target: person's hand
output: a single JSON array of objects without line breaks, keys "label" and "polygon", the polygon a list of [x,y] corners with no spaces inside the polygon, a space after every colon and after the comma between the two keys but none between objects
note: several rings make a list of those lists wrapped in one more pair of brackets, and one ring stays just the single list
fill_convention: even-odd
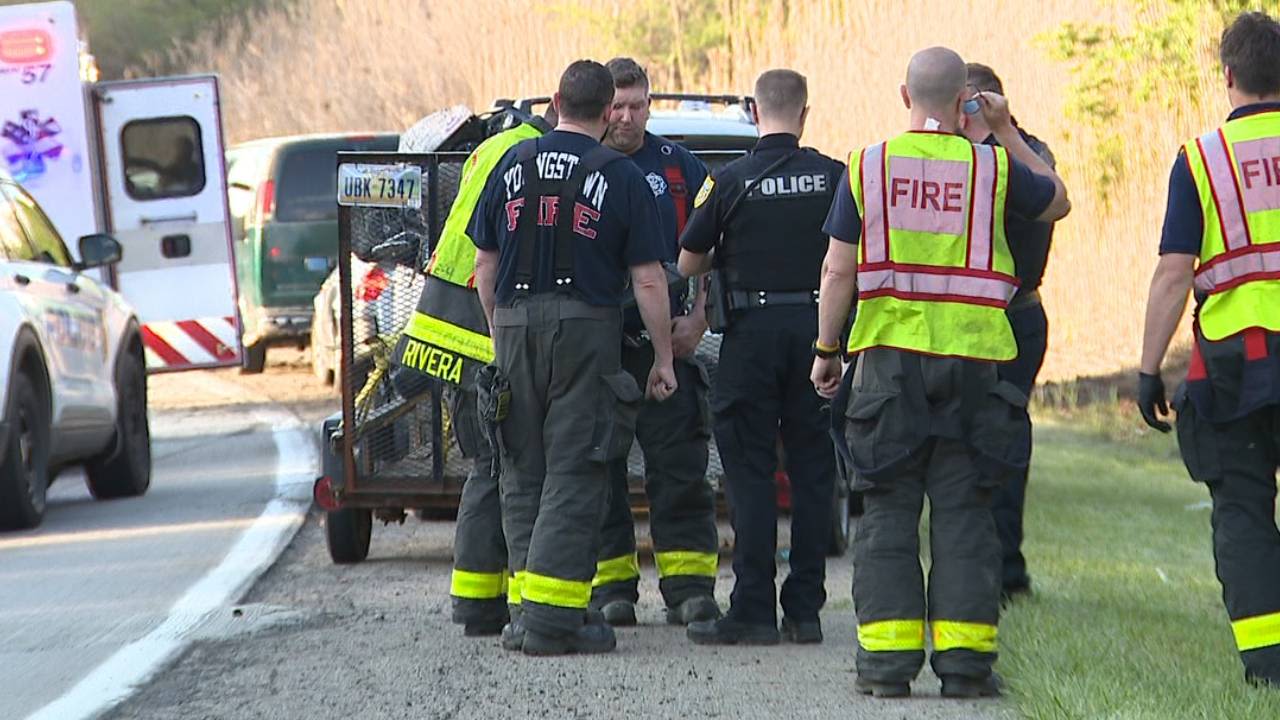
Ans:
[{"label": "person's hand", "polygon": [[691,316],[682,316],[673,319],[671,333],[673,355],[677,358],[686,358],[693,355],[706,330],[706,324],[699,319]]},{"label": "person's hand", "polygon": [[677,389],[678,385],[672,364],[659,365],[655,362],[649,373],[646,385],[646,397],[654,400],[663,401],[670,397]]},{"label": "person's hand", "polygon": [[1012,127],[1012,120],[1007,99],[998,93],[983,91],[975,96],[979,103],[981,113],[985,122],[993,131],[1007,129]]},{"label": "person's hand", "polygon": [[1163,433],[1168,433],[1171,429],[1170,424],[1159,417],[1169,415],[1169,409],[1167,405],[1165,387],[1162,379],[1159,374],[1151,374],[1140,372],[1138,390],[1138,407],[1144,420],[1150,427]]},{"label": "person's hand", "polygon": [[839,357],[825,358],[815,357],[811,374],[811,380],[818,394],[823,398],[832,399],[838,390],[840,385],[842,374],[842,364]]}]

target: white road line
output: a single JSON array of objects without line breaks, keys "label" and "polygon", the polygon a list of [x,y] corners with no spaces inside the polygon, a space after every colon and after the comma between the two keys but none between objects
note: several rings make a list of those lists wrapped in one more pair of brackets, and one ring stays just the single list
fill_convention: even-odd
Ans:
[{"label": "white road line", "polygon": [[210,613],[238,600],[274,561],[302,525],[311,502],[311,486],[318,460],[308,429],[300,428],[294,418],[286,413],[262,411],[254,414],[254,421],[274,428],[273,437],[277,453],[275,496],[254,523],[240,537],[220,563],[197,582],[170,609],[167,618],[147,635],[121,648],[62,696],[29,716],[27,720],[87,720],[103,713],[123,701],[184,647],[192,633]]}]

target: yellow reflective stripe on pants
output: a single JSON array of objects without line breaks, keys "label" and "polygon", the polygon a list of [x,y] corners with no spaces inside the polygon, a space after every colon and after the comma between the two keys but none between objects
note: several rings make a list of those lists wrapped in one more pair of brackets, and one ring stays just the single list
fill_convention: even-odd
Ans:
[{"label": "yellow reflective stripe on pants", "polygon": [[871,652],[904,651],[923,650],[925,645],[925,620],[886,620],[859,624],[857,630],[858,643],[862,649]]},{"label": "yellow reflective stripe on pants", "polygon": [[479,600],[488,600],[502,598],[507,589],[507,573],[503,571],[494,573],[483,573],[467,571],[454,568],[452,572],[450,595],[461,598]]},{"label": "yellow reflective stripe on pants", "polygon": [[1239,651],[1246,651],[1280,644],[1280,612],[1236,620],[1231,623],[1234,636]]},{"label": "yellow reflective stripe on pants", "polygon": [[639,577],[638,555],[634,553],[598,561],[595,575],[590,586],[597,587],[613,583],[631,580]]},{"label": "yellow reflective stripe on pants", "polygon": [[523,582],[526,573],[523,571],[517,571],[510,577],[507,589],[508,604],[513,605],[517,605],[521,604],[521,594]]},{"label": "yellow reflective stripe on pants", "polygon": [[591,593],[591,583],[587,581],[566,580],[525,571],[521,584],[521,596],[523,600],[564,608],[579,609],[587,609]]},{"label": "yellow reflective stripe on pants", "polygon": [[931,623],[934,651],[943,651],[957,649],[966,649],[986,653],[996,652],[997,627],[993,624],[940,620],[935,620]]},{"label": "yellow reflective stripe on pants", "polygon": [[715,577],[717,572],[718,554],[714,552],[680,551],[654,552],[659,578],[663,578],[675,576],[690,576]]},{"label": "yellow reflective stripe on pants", "polygon": [[491,337],[415,311],[403,332],[410,337],[485,363],[493,362],[495,356]]}]

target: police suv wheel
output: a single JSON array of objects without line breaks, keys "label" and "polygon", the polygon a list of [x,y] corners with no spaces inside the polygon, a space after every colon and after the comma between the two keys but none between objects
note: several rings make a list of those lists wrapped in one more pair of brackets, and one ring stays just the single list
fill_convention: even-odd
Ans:
[{"label": "police suv wheel", "polygon": [[837,487],[834,492],[832,507],[832,534],[828,554],[834,557],[843,556],[848,548],[852,527],[851,496]]},{"label": "police suv wheel", "polygon": [[149,427],[147,412],[147,390],[146,369],[140,354],[126,350],[120,355],[116,369],[117,413],[115,439],[105,454],[89,462],[86,467],[88,488],[94,497],[101,500],[143,495],[149,487],[152,469]]},{"label": "police suv wheel", "polygon": [[372,525],[372,511],[367,509],[346,508],[326,513],[325,531],[329,553],[333,562],[339,564],[349,564],[361,562],[367,558],[370,546]]},{"label": "police suv wheel", "polygon": [[8,408],[4,416],[8,422],[8,435],[4,443],[4,456],[0,458],[0,529],[11,530],[32,528],[40,524],[45,510],[49,473],[50,432],[47,405],[38,395],[36,382],[25,373],[17,373],[10,389]]}]

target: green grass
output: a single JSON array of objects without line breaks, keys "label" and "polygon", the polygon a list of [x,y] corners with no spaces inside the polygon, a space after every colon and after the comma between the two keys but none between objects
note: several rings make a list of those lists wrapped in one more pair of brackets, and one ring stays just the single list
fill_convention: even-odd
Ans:
[{"label": "green grass", "polygon": [[1015,714],[1028,718],[1145,718],[1165,720],[1172,718],[1280,718],[1280,691],[1263,691],[1246,686],[1221,599],[1212,559],[1207,489],[1188,480],[1171,437],[1137,431],[1128,406],[1112,406],[1087,412],[1043,413],[1037,418],[1036,447],[1027,503],[1025,548],[1036,595],[1011,607],[1001,620],[1001,671],[1007,681]]}]

